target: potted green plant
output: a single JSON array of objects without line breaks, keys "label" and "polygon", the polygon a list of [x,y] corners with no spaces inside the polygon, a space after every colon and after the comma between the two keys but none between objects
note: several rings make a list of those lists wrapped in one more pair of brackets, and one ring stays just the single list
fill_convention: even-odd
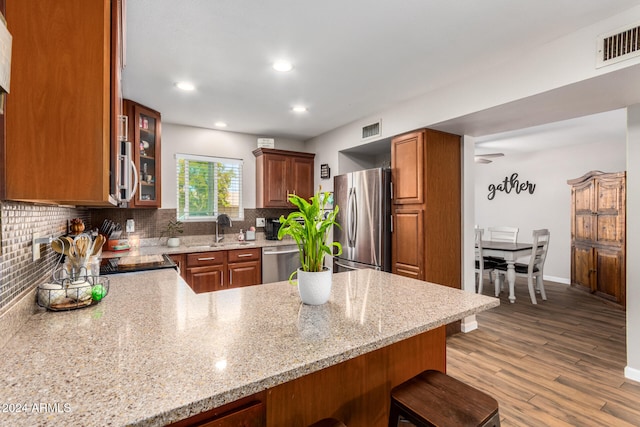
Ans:
[{"label": "potted green plant", "polygon": [[331,195],[329,192],[320,191],[308,201],[294,194],[289,195],[288,200],[299,209],[291,213],[285,218],[283,214],[280,218],[280,226],[277,238],[281,239],[286,235],[291,236],[298,246],[300,258],[301,267],[290,275],[290,280],[297,274],[299,292],[303,302],[312,305],[320,305],[328,301],[331,289],[331,269],[324,266],[325,255],[332,255],[333,248],[337,249],[336,255],[342,254],[342,248],[339,242],[327,242],[329,234],[333,226],[341,227],[335,220],[339,208],[336,204],[334,208],[327,210],[325,208]]},{"label": "potted green plant", "polygon": [[167,235],[168,235],[167,244],[168,247],[176,247],[180,245],[180,240],[177,236],[177,234],[182,234],[184,231],[183,227],[184,225],[181,221],[177,220],[173,221],[172,220],[168,222],[165,228],[161,233],[161,237]]}]

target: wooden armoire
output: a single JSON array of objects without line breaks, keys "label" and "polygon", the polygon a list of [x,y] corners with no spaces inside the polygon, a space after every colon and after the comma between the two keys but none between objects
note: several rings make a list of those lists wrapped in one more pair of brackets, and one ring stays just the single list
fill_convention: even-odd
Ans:
[{"label": "wooden armoire", "polygon": [[455,288],[461,288],[462,279],[461,264],[461,140],[460,136],[428,129],[423,129],[393,138],[391,146],[392,180],[393,184],[392,217],[393,221],[392,244],[392,273],[401,275],[444,285]]},{"label": "wooden armoire", "polygon": [[597,171],[591,171],[581,177],[567,181],[571,188],[571,285],[583,289],[614,302],[624,308],[626,304],[626,243],[625,238],[626,230],[626,172],[608,173]]}]

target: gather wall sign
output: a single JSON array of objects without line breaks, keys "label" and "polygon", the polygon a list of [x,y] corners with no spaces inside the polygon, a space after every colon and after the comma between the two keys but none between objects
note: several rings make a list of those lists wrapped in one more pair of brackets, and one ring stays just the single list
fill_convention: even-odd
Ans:
[{"label": "gather wall sign", "polygon": [[488,196],[487,196],[489,200],[493,200],[497,192],[503,192],[508,194],[513,191],[517,194],[520,194],[522,192],[528,192],[529,194],[533,194],[537,185],[528,181],[521,182],[518,178],[518,173],[514,173],[510,176],[506,176],[503,181],[498,184],[490,184],[488,187],[489,192]]}]

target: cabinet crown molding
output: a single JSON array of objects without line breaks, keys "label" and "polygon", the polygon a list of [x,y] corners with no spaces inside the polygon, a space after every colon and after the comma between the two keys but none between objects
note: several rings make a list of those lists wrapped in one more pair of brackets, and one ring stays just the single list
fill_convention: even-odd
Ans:
[{"label": "cabinet crown molding", "polygon": [[617,178],[626,177],[626,171],[608,173],[596,170],[588,172],[582,176],[578,178],[567,180],[568,185],[573,185],[581,183],[589,180],[595,177],[608,178]]}]

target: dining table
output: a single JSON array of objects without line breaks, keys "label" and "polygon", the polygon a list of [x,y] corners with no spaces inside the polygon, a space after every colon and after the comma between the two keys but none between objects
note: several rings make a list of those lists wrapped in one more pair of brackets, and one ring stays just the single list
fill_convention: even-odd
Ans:
[{"label": "dining table", "polygon": [[[517,259],[532,255],[533,243],[518,242],[518,243],[500,241],[482,240],[482,255],[485,257],[496,257],[503,258],[507,264],[507,279],[509,286],[509,302],[514,303],[516,299],[514,290],[515,286],[516,273],[515,272],[515,264]],[[499,289],[496,289],[496,297],[499,293]]]}]

